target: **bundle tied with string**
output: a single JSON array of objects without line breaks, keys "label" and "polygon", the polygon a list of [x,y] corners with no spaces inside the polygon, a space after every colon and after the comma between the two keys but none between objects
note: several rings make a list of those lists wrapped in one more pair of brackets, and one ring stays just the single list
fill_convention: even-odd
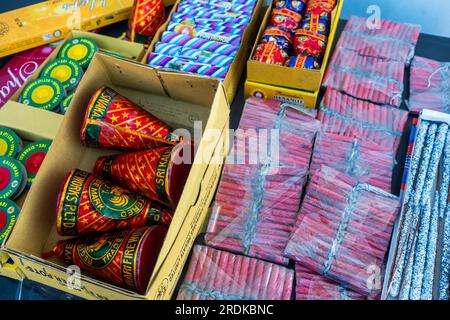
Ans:
[{"label": "bundle tied with string", "polygon": [[[274,101],[250,98],[246,103],[241,121],[236,135],[231,153],[224,168],[205,239],[207,244],[217,248],[239,253],[287,265],[288,259],[282,255],[297,215],[304,185],[306,181],[314,137],[320,126],[318,121],[293,106]],[[252,160],[252,156],[261,155],[267,150],[266,158]]]}]

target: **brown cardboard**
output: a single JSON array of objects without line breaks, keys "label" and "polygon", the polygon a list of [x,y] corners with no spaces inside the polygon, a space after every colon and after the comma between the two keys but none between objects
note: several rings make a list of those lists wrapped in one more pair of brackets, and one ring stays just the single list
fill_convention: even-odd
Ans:
[{"label": "brown cardboard", "polygon": [[[259,23],[262,17],[264,0],[257,0],[252,18],[243,35],[240,47],[236,56],[230,67],[226,77],[223,82],[226,92],[227,97],[229,102],[232,103],[236,94],[240,79],[257,33]],[[161,35],[166,29],[168,24],[170,21],[172,16],[176,11],[181,0],[177,0],[171,11],[171,12],[166,22],[159,28],[152,41],[141,63],[147,64],[148,55],[154,51],[155,44],[160,41]],[[173,73],[177,71],[169,71]]]},{"label": "brown cardboard", "polygon": [[[81,82],[49,152],[23,205],[21,214],[12,233],[3,246],[3,250],[12,257],[27,278],[88,299],[170,299],[195,238],[203,225],[218,182],[228,146],[229,109],[224,88],[218,80],[190,75],[159,72],[146,66],[104,55],[98,53]],[[80,142],[79,131],[87,104],[91,96],[101,85],[109,85],[115,89],[176,128],[183,127],[193,131],[193,120],[203,120],[203,129],[215,129],[215,135],[204,135],[198,144],[198,150],[184,190],[156,264],[146,296],[140,295],[108,284],[85,275],[81,275],[81,286],[73,290],[67,286],[68,277],[65,266],[55,260],[47,261],[40,258],[42,253],[54,246],[61,237],[56,233],[55,220],[56,201],[60,184],[65,174],[73,168],[78,168],[91,171],[96,158],[101,155],[115,153],[111,151],[84,147]]]},{"label": "brown cardboard", "polygon": [[247,61],[247,80],[274,86],[282,87],[313,92],[317,92],[320,88],[323,77],[325,73],[332,46],[336,32],[344,0],[340,0],[333,11],[332,15],[327,47],[320,70],[304,69],[292,68],[276,65],[258,62],[251,59],[254,55],[255,50],[270,19],[272,8],[271,4],[267,9],[259,30],[257,38],[250,56],[250,60]]}]

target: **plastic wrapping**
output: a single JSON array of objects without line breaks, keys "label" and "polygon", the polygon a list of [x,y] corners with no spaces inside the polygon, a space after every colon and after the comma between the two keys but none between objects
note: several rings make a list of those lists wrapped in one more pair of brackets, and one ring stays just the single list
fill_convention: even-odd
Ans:
[{"label": "plastic wrapping", "polygon": [[[239,127],[241,131],[236,133],[232,150],[223,171],[205,238],[207,243],[214,247],[251,256],[287,265],[288,260],[283,253],[298,212],[304,185],[306,181],[314,137],[320,126],[318,121],[289,105],[274,101],[250,98],[246,103]],[[267,157],[254,164],[250,158],[258,152],[255,145],[248,143],[244,140],[246,136],[257,140],[259,151],[267,146]],[[234,155],[242,154],[245,150],[245,164],[233,164]],[[268,132],[267,137],[262,137],[260,129]],[[273,163],[279,154],[279,163]],[[280,136],[272,136],[273,131]],[[280,149],[274,151],[273,145]]]},{"label": "plastic wrapping", "polygon": [[413,112],[419,112],[423,109],[430,109],[446,113],[450,113],[450,62],[440,62],[429,59],[416,56],[413,60],[411,65],[410,82],[410,86],[409,109]]},{"label": "plastic wrapping", "polygon": [[408,112],[400,109],[387,106],[378,105],[365,101],[357,99],[332,89],[328,88],[322,103],[318,118],[322,123],[322,128],[324,132],[337,134],[343,136],[356,138],[379,145],[384,148],[391,150],[396,154],[408,119]]},{"label": "plastic wrapping", "polygon": [[389,192],[391,191],[392,174],[395,161],[395,156],[391,149],[384,149],[378,145],[355,138],[324,133],[318,135],[315,142],[313,155],[310,170],[313,171],[320,170],[322,165],[328,166],[336,169],[343,173],[347,174],[356,178],[362,183],[367,183],[374,186]]},{"label": "plastic wrapping", "polygon": [[392,230],[400,205],[398,198],[382,190],[364,183],[360,183],[355,179],[323,165],[320,171],[311,172],[310,180],[304,200],[294,228],[285,251],[286,256],[347,287],[367,296],[377,296],[381,291],[381,272],[391,236]]},{"label": "plastic wrapping", "polygon": [[367,297],[356,292],[348,289],[345,287],[299,264],[295,264],[296,280],[296,285],[295,289],[296,293],[296,300],[366,300]]},{"label": "plastic wrapping", "polygon": [[404,76],[405,68],[403,62],[394,61],[390,61],[383,58],[360,55],[354,51],[346,49],[341,47],[336,50],[329,68],[324,79],[323,85],[346,93],[354,97],[382,104],[388,104],[399,107],[402,101]]},{"label": "plastic wrapping", "polygon": [[193,249],[193,253],[189,265],[186,276],[181,285],[177,298],[179,300],[288,300],[291,298],[294,275],[294,271],[284,267],[264,261],[227,252],[218,250],[205,246],[196,245]]}]

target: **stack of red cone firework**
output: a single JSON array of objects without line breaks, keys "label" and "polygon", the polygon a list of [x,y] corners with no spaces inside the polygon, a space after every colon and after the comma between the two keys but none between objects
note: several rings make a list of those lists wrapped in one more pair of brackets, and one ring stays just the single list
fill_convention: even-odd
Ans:
[{"label": "stack of red cone firework", "polygon": [[[99,278],[126,289],[144,294],[174,212],[182,193],[192,163],[193,149],[191,143],[174,144],[181,139],[173,139],[172,128],[136,104],[107,87],[101,87],[94,95],[86,109],[86,114],[81,127],[81,138],[83,143],[90,146],[119,149],[126,151],[139,150],[134,152],[99,158],[95,164],[94,174],[75,169],[68,173],[62,182],[57,205],[57,232],[64,236],[85,236],[85,237],[59,241],[53,250],[44,254],[44,258],[55,256],[67,264],[76,264],[83,270]],[[184,150],[191,153],[183,156]]]},{"label": "stack of red cone firework", "polygon": [[322,124],[323,131],[343,136],[356,138],[379,145],[392,151],[396,154],[408,117],[408,112],[388,106],[382,106],[354,98],[338,91],[328,88],[325,95],[318,117]]},{"label": "stack of red cone firework", "polygon": [[450,113],[450,62],[445,63],[429,59],[415,56],[411,65],[410,82],[410,88],[409,109],[414,112],[419,112],[423,109],[431,109],[441,112]]},{"label": "stack of red cone firework", "polygon": [[400,207],[400,202],[397,197],[367,184],[359,183],[357,179],[341,173],[334,169],[323,166],[320,171],[315,171],[311,173],[308,187],[295,227],[285,251],[286,255],[305,266],[349,288],[367,296],[375,296],[379,294],[381,289],[380,278],[394,223]]},{"label": "stack of red cone firework", "polygon": [[204,246],[196,245],[193,250],[193,254],[188,268],[186,276],[180,288],[177,298],[179,300],[289,300],[291,296],[294,277],[293,271],[284,267],[257,259],[242,256]]},{"label": "stack of red cone firework", "polygon": [[[239,127],[234,142],[232,152],[223,171],[205,241],[211,246],[256,257],[287,265],[288,259],[282,255],[299,208],[303,187],[306,181],[314,137],[320,126],[318,121],[287,105],[274,101],[250,98],[246,103]],[[239,161],[239,155],[252,156],[264,150],[268,150],[267,159],[259,159],[252,164],[250,159],[237,164],[230,164],[234,159],[230,157],[236,155]],[[241,137],[254,138],[252,145],[250,139],[248,144]],[[260,129],[266,132],[267,136],[262,135]],[[270,136],[275,132],[278,136]]]}]

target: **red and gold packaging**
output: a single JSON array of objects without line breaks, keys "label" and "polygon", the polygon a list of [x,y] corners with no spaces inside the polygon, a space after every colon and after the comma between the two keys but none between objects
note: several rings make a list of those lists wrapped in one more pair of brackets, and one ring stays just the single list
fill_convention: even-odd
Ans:
[{"label": "red and gold packaging", "polygon": [[182,139],[173,133],[171,127],[128,99],[122,96],[111,88],[103,86],[95,92],[88,105],[80,133],[82,143],[88,146],[104,148],[116,148],[134,150],[141,150],[159,146],[170,145],[174,145]]},{"label": "red and gold packaging", "polygon": [[100,232],[107,232],[122,229],[136,228],[154,224],[169,225],[172,218],[172,212],[152,203],[149,199],[135,193],[114,185],[104,179],[78,169],[76,169],[67,174],[61,186],[57,204],[57,230],[60,235],[66,236],[85,235]]},{"label": "red and gold packaging", "polygon": [[180,144],[174,147],[163,147],[130,153],[111,156],[101,157],[97,160],[93,172],[95,174],[142,195],[166,205],[175,208],[178,203],[180,198],[191,167],[192,160],[192,156],[189,156],[187,163],[183,162],[183,145]]},{"label": "red and gold packaging", "polygon": [[264,42],[266,43],[259,44],[257,48],[253,57],[253,60],[258,61],[264,63],[279,65],[284,65],[289,56],[286,51],[285,51],[279,46],[274,42]]},{"label": "red and gold packaging", "polygon": [[301,14],[291,10],[285,8],[281,9],[273,9],[270,22],[270,26],[274,26],[282,29],[288,31],[292,31],[298,28],[302,19]]},{"label": "red and gold packaging", "polygon": [[153,226],[136,229],[119,231],[99,234],[82,238],[77,238],[59,241],[53,250],[43,255],[44,260],[54,256],[69,265],[77,265],[80,269],[114,285],[143,294],[145,293],[158,256],[166,234],[166,228],[159,226]]},{"label": "red and gold packaging", "polygon": [[295,33],[294,44],[294,49],[297,54],[310,55],[316,57],[320,59],[323,55],[326,49],[327,41],[327,37],[324,35],[318,34],[313,31],[306,30],[302,29],[298,29]]},{"label": "red and gold packaging", "polygon": [[128,37],[131,42],[150,43],[152,38],[158,29],[165,21],[165,8],[162,0],[135,0],[134,2],[133,9],[128,24]]}]

